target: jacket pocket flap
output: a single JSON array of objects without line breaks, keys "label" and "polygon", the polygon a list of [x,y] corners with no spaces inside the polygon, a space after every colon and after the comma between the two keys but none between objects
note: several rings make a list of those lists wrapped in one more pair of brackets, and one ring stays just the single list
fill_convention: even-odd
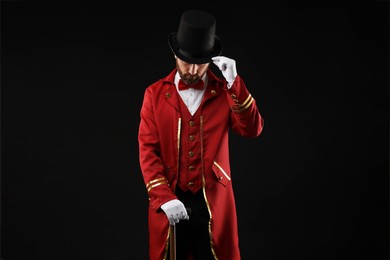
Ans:
[{"label": "jacket pocket flap", "polygon": [[214,173],[215,174],[218,181],[219,182],[225,186],[229,183],[231,179],[230,177],[225,171],[218,163],[214,161],[213,166],[212,164],[212,169]]}]

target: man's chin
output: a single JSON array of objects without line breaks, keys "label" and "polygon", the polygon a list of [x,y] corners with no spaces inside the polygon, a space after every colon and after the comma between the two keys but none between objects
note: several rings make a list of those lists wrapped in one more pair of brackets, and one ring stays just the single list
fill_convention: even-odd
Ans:
[{"label": "man's chin", "polygon": [[183,80],[185,84],[189,85],[196,84],[198,81],[199,83],[200,78],[194,79],[190,79],[184,78],[186,79],[181,79]]}]

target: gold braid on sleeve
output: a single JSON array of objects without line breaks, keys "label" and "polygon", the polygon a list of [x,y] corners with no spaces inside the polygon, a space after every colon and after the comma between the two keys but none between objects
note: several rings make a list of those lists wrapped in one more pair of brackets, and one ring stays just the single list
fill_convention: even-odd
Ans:
[{"label": "gold braid on sleeve", "polygon": [[148,183],[146,184],[146,188],[148,192],[154,188],[160,185],[165,184],[169,186],[168,180],[164,177],[160,177],[162,178],[159,178],[152,180]]},{"label": "gold braid on sleeve", "polygon": [[252,96],[251,95],[250,93],[249,95],[246,99],[242,104],[237,104],[231,107],[232,111],[238,113],[242,112],[249,108],[251,104],[252,104],[254,100]]}]

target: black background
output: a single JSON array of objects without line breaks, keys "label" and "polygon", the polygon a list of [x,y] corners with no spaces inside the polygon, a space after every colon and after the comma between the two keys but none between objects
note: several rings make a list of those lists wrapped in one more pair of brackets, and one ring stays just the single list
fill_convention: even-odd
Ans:
[{"label": "black background", "polygon": [[236,195],[242,257],[247,260],[300,259],[389,259],[388,190],[389,178],[388,133],[388,1],[344,2],[330,3],[315,0],[310,4],[293,4],[288,1],[270,1],[251,4],[223,2],[162,4],[106,1],[46,3],[29,1],[2,1],[1,10],[1,149],[1,256],[3,260],[24,259],[54,260],[73,259],[148,259],[147,216],[147,196],[139,166],[137,134],[140,108],[145,88],[154,81],[168,74],[174,67],[174,59],[167,43],[167,35],[177,29],[181,13],[187,9],[203,9],[211,12],[217,17],[217,32],[224,45],[223,55],[236,60],[238,73],[243,77],[265,120],[265,129],[258,139],[247,139],[231,135],[232,180]]}]

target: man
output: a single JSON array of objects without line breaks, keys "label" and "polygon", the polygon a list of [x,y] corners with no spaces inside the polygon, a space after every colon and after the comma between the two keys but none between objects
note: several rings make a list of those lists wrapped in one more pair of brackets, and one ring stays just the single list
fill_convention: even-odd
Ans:
[{"label": "man", "polygon": [[[245,83],[237,73],[235,60],[222,56],[222,44],[216,33],[216,21],[214,16],[207,12],[199,10],[190,10],[182,13],[178,31],[169,35],[168,42],[176,60],[176,66],[169,75],[152,84],[146,89],[140,114],[141,118],[139,128],[139,154],[140,164],[149,199],[149,251],[150,259],[169,259],[170,248],[175,246],[176,259],[201,259],[240,260],[236,211],[229,161],[228,133],[230,128],[238,135],[252,138],[259,136],[263,128],[263,119],[260,114],[255,101],[247,89]],[[221,71],[224,78],[217,77],[209,68],[210,64],[215,64]],[[175,244],[171,241],[175,235]]]}]

